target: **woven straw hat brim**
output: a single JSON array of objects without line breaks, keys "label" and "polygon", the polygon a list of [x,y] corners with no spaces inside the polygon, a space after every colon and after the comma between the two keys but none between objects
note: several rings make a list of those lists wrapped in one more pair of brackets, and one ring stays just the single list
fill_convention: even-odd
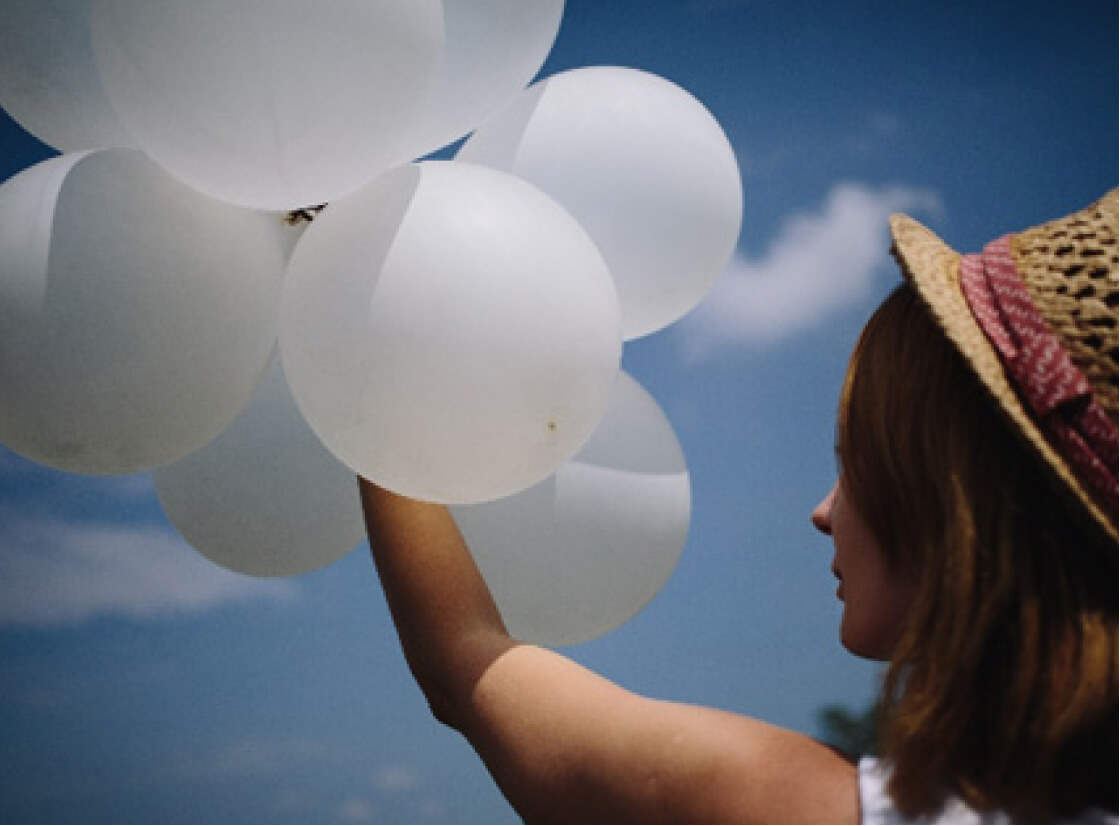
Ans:
[{"label": "woven straw hat brim", "polygon": [[923,225],[906,215],[896,214],[889,219],[895,255],[906,279],[916,289],[936,321],[1010,421],[1056,476],[1057,480],[1080,501],[1092,517],[1115,541],[1118,537],[1117,527],[1107,512],[1097,504],[1058,452],[1049,442],[1028,412],[1015,388],[1009,383],[998,354],[974,318],[960,286],[959,268],[961,256]]}]

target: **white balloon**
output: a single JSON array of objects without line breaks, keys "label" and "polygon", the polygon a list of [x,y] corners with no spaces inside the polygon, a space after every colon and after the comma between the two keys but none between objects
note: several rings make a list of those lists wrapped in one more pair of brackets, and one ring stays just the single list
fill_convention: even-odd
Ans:
[{"label": "white balloon", "polygon": [[105,97],[95,65],[90,38],[90,0],[4,0],[0,5],[0,105],[29,132],[45,143],[63,152],[96,148],[133,146],[134,142]]},{"label": "white balloon", "polygon": [[360,192],[329,205],[300,239],[288,268],[280,319],[280,344],[285,371],[297,403],[320,439],[350,468],[385,487],[415,498],[451,503],[476,502],[505,496],[543,479],[584,444],[605,409],[622,353],[617,295],[600,254],[581,227],[556,203],[526,182],[496,170],[450,161],[398,167]]},{"label": "white balloon", "polygon": [[124,473],[149,469],[177,459],[215,437],[248,401],[274,347],[276,314],[283,272],[281,225],[277,218],[214,201],[173,180],[136,149],[107,149],[56,157],[20,173],[0,187],[0,441],[32,460],[63,470],[93,474]]},{"label": "white balloon", "polygon": [[689,93],[667,80],[639,70],[617,67],[585,67],[561,73],[534,84],[512,104],[481,126],[459,151],[456,159],[494,166],[523,177],[552,195],[581,222],[598,244],[616,281],[622,306],[624,337],[629,340],[661,329],[693,309],[723,271],[736,246],[742,221],[742,192],[737,160],[724,132],[709,111]]},{"label": "white balloon", "polygon": [[330,454],[312,432],[294,404],[277,357],[251,400],[231,425],[203,448],[154,472],[155,487],[167,518],[188,542],[211,561],[237,572],[258,576],[288,576],[306,573],[329,565],[352,551],[365,534],[355,475]]},{"label": "white balloon", "polygon": [[575,644],[601,636],[630,620],[663,588],[679,560],[687,536],[691,511],[690,479],[683,454],[670,424],[653,398],[630,376],[621,372],[606,415],[586,446],[550,478],[523,492],[497,502],[452,508],[453,515],[491,590],[508,629],[517,638],[544,645]]},{"label": "white balloon", "polygon": [[94,0],[92,23],[94,50],[105,91],[140,146],[174,175],[216,198],[261,209],[291,209],[327,202],[360,187],[406,154],[404,141],[426,104],[436,77],[443,41],[442,10],[439,0],[190,0]]},{"label": "white balloon", "polygon": [[421,156],[464,136],[484,121],[486,117],[509,103],[529,84],[545,60],[557,36],[564,8],[564,0],[444,0],[445,50],[436,91],[420,124],[416,145]]}]

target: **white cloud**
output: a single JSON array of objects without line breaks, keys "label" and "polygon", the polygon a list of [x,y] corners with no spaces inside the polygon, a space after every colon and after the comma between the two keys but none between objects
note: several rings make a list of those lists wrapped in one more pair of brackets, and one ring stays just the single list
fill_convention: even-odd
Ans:
[{"label": "white cloud", "polygon": [[69,522],[43,514],[21,514],[10,508],[0,508],[0,625],[58,626],[78,623],[104,615],[145,619],[197,614],[225,604],[247,600],[291,598],[296,592],[292,582],[256,579],[229,572],[205,559],[171,531],[156,526]]},{"label": "white cloud", "polygon": [[939,212],[941,203],[935,194],[927,190],[901,186],[874,188],[857,183],[836,183],[818,209],[787,216],[765,255],[756,260],[737,254],[704,301],[675,326],[683,350],[692,357],[707,356],[728,347],[771,343],[808,328],[832,314],[859,303],[868,296],[877,274],[890,268],[887,218],[893,212]]},{"label": "white cloud", "polygon": [[427,820],[439,823],[441,819],[445,821],[447,820],[448,807],[442,802],[430,798],[419,801],[418,808],[422,816]]},{"label": "white cloud", "polygon": [[229,778],[276,775],[299,768],[325,763],[337,757],[336,753],[324,742],[314,739],[276,735],[260,737],[248,736],[229,740],[194,754],[183,761],[180,768],[183,777],[215,776]]},{"label": "white cloud", "polygon": [[373,809],[369,802],[363,799],[355,797],[351,797],[344,801],[340,807],[339,814],[342,822],[353,823],[365,823],[373,821],[374,814]]},{"label": "white cloud", "polygon": [[379,766],[373,772],[372,780],[375,787],[382,792],[399,792],[410,791],[418,787],[421,783],[420,773],[412,766],[401,763],[392,763]]}]

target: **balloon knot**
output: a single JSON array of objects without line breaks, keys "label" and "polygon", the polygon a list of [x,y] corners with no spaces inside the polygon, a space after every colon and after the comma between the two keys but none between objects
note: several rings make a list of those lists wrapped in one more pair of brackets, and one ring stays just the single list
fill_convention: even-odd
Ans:
[{"label": "balloon knot", "polygon": [[290,211],[285,215],[283,219],[285,223],[291,226],[295,226],[305,222],[309,223],[328,205],[325,203],[319,205],[307,207]]}]

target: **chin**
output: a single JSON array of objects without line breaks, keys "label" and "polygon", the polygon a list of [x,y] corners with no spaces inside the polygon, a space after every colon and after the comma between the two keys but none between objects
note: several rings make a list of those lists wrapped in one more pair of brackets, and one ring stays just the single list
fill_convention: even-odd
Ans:
[{"label": "chin", "polygon": [[888,662],[891,658],[891,646],[885,646],[881,642],[867,639],[857,634],[846,633],[841,626],[840,642],[848,652],[859,658],[877,662]]}]

